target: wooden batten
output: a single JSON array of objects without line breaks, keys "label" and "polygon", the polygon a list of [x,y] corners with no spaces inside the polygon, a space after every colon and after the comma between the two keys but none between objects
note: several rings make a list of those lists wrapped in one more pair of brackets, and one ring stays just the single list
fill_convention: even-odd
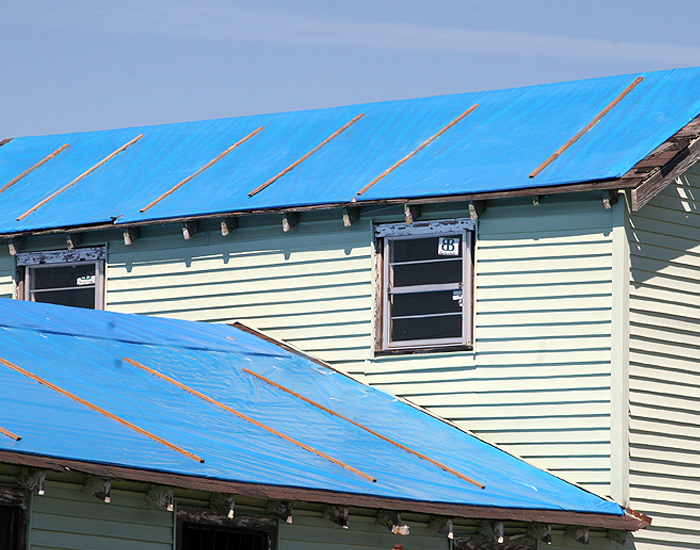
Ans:
[{"label": "wooden batten", "polygon": [[[23,172],[4,185],[0,190],[0,193],[2,193],[9,188],[19,181],[44,164],[53,158],[69,147],[69,144],[65,144],[59,148],[46,157]],[[0,142],[0,146],[7,142],[12,140],[7,140],[3,142]]]},{"label": "wooden batten", "polygon": [[146,206],[140,209],[141,214],[145,212],[172,194],[202,173],[207,170],[245,142],[249,140],[262,131],[263,131],[264,127],[260,127],[235,143],[206,164],[154,200]]},{"label": "wooden batten", "polygon": [[54,384],[7,360],[0,358],[0,363],[13,370],[55,391],[60,394],[73,400],[85,406],[90,409],[103,415],[165,446],[198,462],[203,463],[203,459],[171,443],[166,440],[143,429],[120,417],[88,401],[77,396]]},{"label": "wooden batten", "polygon": [[598,122],[630,93],[638,84],[642,82],[643,78],[641,76],[636,79],[609,104],[588,123],[585,127],[580,130],[554,153],[534,170],[528,177],[534,178],[562,154],[585,134],[593,128]]},{"label": "wooden batten", "polygon": [[388,168],[360,190],[357,193],[358,196],[362,195],[384,178],[403,164],[409,160],[426,147],[459,122],[466,117],[478,107],[478,104],[474,104],[464,112],[454,119],[435,134],[420,144],[417,148]]},{"label": "wooden batten", "polygon": [[144,137],[144,134],[140,134],[116,150],[84,172],[67,184],[44,199],[18,217],[16,221],[20,221],[44,205],[63,192],[77,183],[114,157]]},{"label": "wooden batten", "polygon": [[324,140],[310,151],[276,175],[252,191],[247,194],[250,197],[254,196],[278,180],[309,158],[315,153],[351,126],[364,117],[364,113],[361,113],[348,122]]}]

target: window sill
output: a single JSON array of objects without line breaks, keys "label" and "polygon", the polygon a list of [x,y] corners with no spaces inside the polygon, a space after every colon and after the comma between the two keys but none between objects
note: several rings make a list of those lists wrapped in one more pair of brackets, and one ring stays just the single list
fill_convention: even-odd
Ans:
[{"label": "window sill", "polygon": [[473,345],[452,345],[450,346],[439,346],[419,348],[403,348],[374,350],[374,357],[386,356],[403,355],[426,354],[435,353],[454,352],[473,351]]}]

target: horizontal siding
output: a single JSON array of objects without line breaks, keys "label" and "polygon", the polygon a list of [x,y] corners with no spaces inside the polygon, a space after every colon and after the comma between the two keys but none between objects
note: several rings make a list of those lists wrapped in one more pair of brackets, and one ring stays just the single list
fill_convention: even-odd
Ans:
[{"label": "horizontal siding", "polygon": [[653,517],[652,527],[635,535],[636,549],[641,550],[667,548],[697,548],[700,540],[700,381],[700,231],[699,202],[693,197],[700,196],[700,177],[690,175],[669,186],[631,219],[630,243],[631,257],[630,324],[630,486],[631,506]]},{"label": "horizontal siding", "polygon": [[14,292],[14,258],[6,254],[1,256],[0,257],[0,298],[13,298]]},{"label": "horizontal siding", "polygon": [[366,366],[367,382],[420,404],[539,466],[544,467],[603,495],[610,492],[610,369],[612,269],[612,216],[596,201],[576,205],[563,202],[551,204],[489,207],[480,219],[476,254],[475,325],[475,353],[379,358]]},{"label": "horizontal siding", "polygon": [[335,219],[304,222],[288,234],[282,233],[281,226],[259,225],[243,226],[226,238],[214,231],[198,233],[188,242],[177,236],[159,234],[151,238],[141,238],[128,248],[120,243],[110,247],[107,293],[107,308],[115,311],[175,317],[208,322],[227,322],[240,321],[358,374],[372,343],[372,268],[370,222],[359,222],[349,229]]},{"label": "horizontal siding", "polygon": [[111,503],[105,504],[81,492],[80,487],[66,484],[47,483],[46,496],[33,496],[32,503],[30,542],[31,550],[47,549],[80,550],[173,550],[173,514],[156,508],[148,503],[143,496],[121,491],[113,491]]},{"label": "horizontal siding", "polygon": [[[109,243],[107,306],[110,310],[212,322],[242,321],[328,361],[378,387],[426,406],[541,466],[572,474],[569,478],[601,494],[609,493],[610,445],[610,391],[612,216],[597,200],[576,203],[565,200],[540,204],[496,205],[481,216],[478,234],[475,301],[475,352],[373,357],[373,280],[372,231],[368,215],[348,229],[327,214],[308,214],[289,234],[262,218],[242,218],[240,229],[223,238],[212,223],[187,242],[170,228],[144,228],[141,238],[128,248],[119,241]],[[443,212],[444,218],[465,216],[467,212]],[[544,434],[544,428],[556,431],[554,439]],[[585,463],[596,465],[586,472]]]}]

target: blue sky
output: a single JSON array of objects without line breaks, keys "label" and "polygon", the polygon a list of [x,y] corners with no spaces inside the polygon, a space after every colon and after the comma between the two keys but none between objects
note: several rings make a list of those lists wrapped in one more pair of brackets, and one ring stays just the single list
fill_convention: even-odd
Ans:
[{"label": "blue sky", "polygon": [[696,1],[604,0],[577,1],[361,0],[188,0],[4,0],[0,5],[0,77],[0,138],[123,127],[322,107],[479,90],[521,86],[558,81],[700,65],[700,19]]}]

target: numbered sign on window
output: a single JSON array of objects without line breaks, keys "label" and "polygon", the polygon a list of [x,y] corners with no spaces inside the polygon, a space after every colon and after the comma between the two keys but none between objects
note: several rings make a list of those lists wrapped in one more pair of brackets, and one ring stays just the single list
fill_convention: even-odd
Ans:
[{"label": "numbered sign on window", "polygon": [[438,255],[449,256],[458,256],[461,254],[460,249],[460,237],[454,236],[452,237],[440,237],[438,240]]}]

